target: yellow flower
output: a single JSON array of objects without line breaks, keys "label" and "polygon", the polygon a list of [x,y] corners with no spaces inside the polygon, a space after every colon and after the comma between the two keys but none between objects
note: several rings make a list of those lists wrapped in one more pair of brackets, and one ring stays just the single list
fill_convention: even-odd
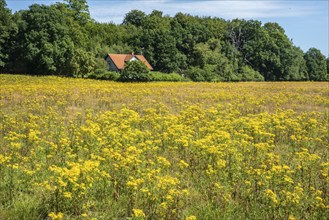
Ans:
[{"label": "yellow flower", "polygon": [[167,202],[163,202],[159,205],[161,206],[159,207],[165,210],[167,210],[168,206],[167,207]]},{"label": "yellow flower", "polygon": [[64,192],[63,195],[66,199],[67,198],[71,199],[72,197],[72,193],[70,192]]},{"label": "yellow flower", "polygon": [[289,183],[293,184],[294,182],[292,178],[286,175],[285,174],[284,179],[285,181]]},{"label": "yellow flower", "polygon": [[53,220],[59,220],[63,219],[63,215],[64,217],[63,213],[60,212],[56,213],[52,212],[47,215]]},{"label": "yellow flower", "polygon": [[168,168],[171,164],[166,158],[159,156],[157,158],[158,162],[164,166],[168,166]]},{"label": "yellow flower", "polygon": [[142,211],[144,210],[138,209],[133,209],[133,217],[140,218],[145,218],[146,217],[144,212]]},{"label": "yellow flower", "polygon": [[179,164],[177,165],[181,168],[179,169],[184,169],[188,167],[190,165],[183,160],[180,160]]},{"label": "yellow flower", "polygon": [[289,219],[287,220],[296,220],[296,219],[293,215],[289,215]]},{"label": "yellow flower", "polygon": [[252,183],[248,180],[245,180],[245,184],[250,186],[251,184]]},{"label": "yellow flower", "polygon": [[197,220],[196,216],[192,215],[187,217],[186,216],[185,220]]},{"label": "yellow flower", "polygon": [[321,197],[317,196],[316,199],[318,202],[318,203],[322,203],[323,201],[323,199]]},{"label": "yellow flower", "polygon": [[275,204],[279,203],[278,202],[277,196],[272,190],[268,189],[266,190],[265,191],[265,195],[269,198],[270,198],[273,203]]},{"label": "yellow flower", "polygon": [[173,197],[171,195],[167,195],[166,198],[169,202],[173,202]]},{"label": "yellow flower", "polygon": [[1,154],[0,155],[0,164],[4,163],[10,159],[10,158]]}]

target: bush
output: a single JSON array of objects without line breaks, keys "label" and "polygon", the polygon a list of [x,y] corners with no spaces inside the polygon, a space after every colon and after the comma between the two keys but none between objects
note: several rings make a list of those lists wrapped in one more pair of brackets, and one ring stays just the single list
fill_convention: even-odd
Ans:
[{"label": "bush", "polygon": [[98,69],[94,71],[96,72],[87,75],[87,78],[92,79],[102,80],[106,80],[117,81],[119,79],[120,75],[118,72],[108,71],[104,69]]},{"label": "bush", "polygon": [[119,81],[126,82],[145,82],[150,81],[150,76],[149,72],[150,72],[146,65],[140,61],[131,61],[126,64],[126,65],[119,78]]},{"label": "bush", "polygon": [[230,66],[210,65],[205,65],[204,69],[199,68],[195,67],[190,68],[186,73],[187,76],[194,81],[200,81],[217,82],[221,82],[221,81],[225,82],[252,81],[264,81],[264,77],[257,71],[248,66],[244,66],[239,70],[241,71],[234,71]]},{"label": "bush", "polygon": [[176,73],[167,73],[155,72],[151,72],[150,75],[150,80],[153,81],[163,81],[178,82],[189,81],[188,79]]},{"label": "bush", "polygon": [[224,78],[219,75],[215,72],[216,70],[216,65],[205,65],[204,69],[203,69],[196,67],[192,67],[186,71],[186,75],[192,80],[196,82],[219,82],[224,81]]},{"label": "bush", "polygon": [[248,66],[243,66],[241,69],[242,73],[241,74],[241,81],[264,81],[264,77],[257,71]]},{"label": "bush", "polygon": [[191,80],[199,82],[206,81],[206,80],[204,76],[206,75],[206,71],[200,68],[194,67],[191,68],[186,71],[186,74]]}]

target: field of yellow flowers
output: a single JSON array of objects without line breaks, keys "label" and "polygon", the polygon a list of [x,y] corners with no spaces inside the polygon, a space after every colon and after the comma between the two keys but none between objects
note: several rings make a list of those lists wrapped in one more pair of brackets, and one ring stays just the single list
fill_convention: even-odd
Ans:
[{"label": "field of yellow flowers", "polygon": [[1,74],[0,79],[0,219],[187,219],[327,219],[329,215],[329,144],[328,124],[329,92],[328,83],[309,82],[241,83],[145,83],[128,84],[80,79],[49,77],[37,77]]}]

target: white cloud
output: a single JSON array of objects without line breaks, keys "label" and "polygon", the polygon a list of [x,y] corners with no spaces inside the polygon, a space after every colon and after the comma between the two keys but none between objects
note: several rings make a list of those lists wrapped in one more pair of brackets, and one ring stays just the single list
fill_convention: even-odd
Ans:
[{"label": "white cloud", "polygon": [[129,1],[96,1],[94,2],[90,1],[90,12],[92,17],[96,20],[102,22],[108,22],[112,21],[115,23],[121,23],[125,14],[131,10],[136,9],[149,13],[154,9],[162,11],[166,14],[173,16],[178,12],[188,13],[192,15],[207,16],[219,17],[227,19],[239,18],[250,19],[270,18],[279,17],[294,17],[310,15],[316,13],[316,8],[303,4],[299,5],[298,2],[270,1],[185,1],[163,0],[148,0],[142,1],[133,0]]}]

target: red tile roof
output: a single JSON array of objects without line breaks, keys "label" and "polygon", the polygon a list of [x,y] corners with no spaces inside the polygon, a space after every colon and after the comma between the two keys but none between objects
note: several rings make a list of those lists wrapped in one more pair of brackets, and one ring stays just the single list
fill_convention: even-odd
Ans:
[{"label": "red tile roof", "polygon": [[142,62],[151,70],[153,70],[153,67],[151,66],[143,55],[139,55],[125,54],[108,54],[108,56],[113,62],[116,67],[120,70],[124,69],[125,63],[125,62],[130,60],[135,56],[138,60]]}]

